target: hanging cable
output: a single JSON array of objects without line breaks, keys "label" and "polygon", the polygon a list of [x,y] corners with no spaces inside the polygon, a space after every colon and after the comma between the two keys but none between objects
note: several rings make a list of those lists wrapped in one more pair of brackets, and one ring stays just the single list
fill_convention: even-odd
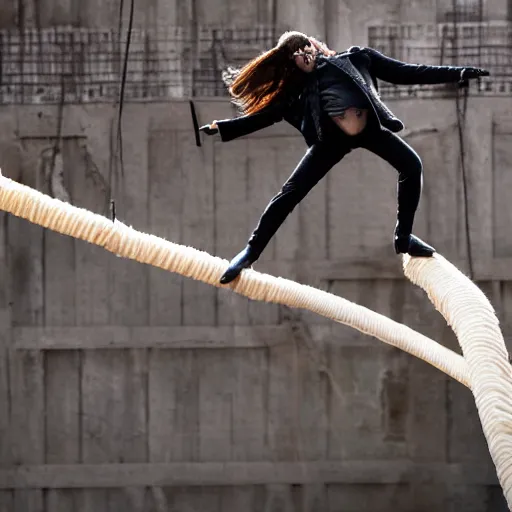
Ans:
[{"label": "hanging cable", "polygon": [[[124,175],[123,147],[122,130],[122,116],[124,101],[124,97],[126,81],[129,51],[131,40],[131,36],[133,28],[134,10],[134,0],[130,0],[130,5],[129,20],[127,34],[124,57],[120,88],[117,129],[117,153],[119,156],[121,170],[121,174]],[[121,0],[120,5],[119,30],[119,36],[121,35],[122,25],[122,13],[124,5],[124,0]]]},{"label": "hanging cable", "polygon": [[[464,203],[464,219],[466,238],[466,250],[468,261],[468,272],[470,279],[474,279],[473,264],[473,259],[471,237],[469,219],[469,210],[468,189],[464,140],[465,136],[465,127],[469,89],[469,82],[462,77],[456,88],[455,93],[457,120],[457,124],[459,143],[460,164],[461,168]],[[457,0],[452,0],[453,14],[453,49],[455,61],[453,65],[458,65],[459,61],[458,21]],[[461,101],[460,92],[461,88],[465,89],[462,102],[462,111],[460,105]]]},{"label": "hanging cable", "polygon": [[462,104],[462,110],[460,105],[461,101],[460,93],[460,89],[456,89],[456,99],[457,121],[461,169],[464,201],[466,242],[466,248],[468,259],[468,267],[469,277],[473,280],[473,262],[471,236],[470,231],[468,205],[469,207],[468,192],[468,186],[467,179],[465,146],[464,143],[466,123],[466,118],[469,90],[469,84],[463,83],[459,86],[464,89]]},{"label": "hanging cable", "polygon": [[[133,27],[134,13],[134,0],[131,0],[130,4],[129,19],[126,42],[120,82],[120,87],[118,100],[117,131],[114,155],[115,153],[115,163],[119,159],[121,177],[124,176],[123,142],[122,131],[122,118],[127,71],[129,52]],[[110,195],[109,199],[111,218],[115,221],[116,212],[115,203],[112,192],[112,169],[111,167],[109,178],[109,185]],[[119,48],[121,48],[121,38],[123,30],[123,22],[124,0],[120,0],[119,10],[118,27]]]}]

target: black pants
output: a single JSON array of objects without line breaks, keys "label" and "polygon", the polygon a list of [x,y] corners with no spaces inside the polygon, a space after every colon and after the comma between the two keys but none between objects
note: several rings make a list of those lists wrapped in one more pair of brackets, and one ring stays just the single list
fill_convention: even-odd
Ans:
[{"label": "black pants", "polygon": [[257,259],[286,218],[295,207],[326,174],[336,164],[354,148],[364,148],[384,159],[398,171],[397,224],[394,233],[399,236],[411,235],[415,213],[420,199],[422,184],[422,162],[417,153],[400,137],[386,129],[381,129],[371,117],[364,130],[356,136],[349,136],[340,131],[328,141],[317,143],[310,147],[280,191],[270,202],[264,211],[248,242],[252,250],[253,256]]}]

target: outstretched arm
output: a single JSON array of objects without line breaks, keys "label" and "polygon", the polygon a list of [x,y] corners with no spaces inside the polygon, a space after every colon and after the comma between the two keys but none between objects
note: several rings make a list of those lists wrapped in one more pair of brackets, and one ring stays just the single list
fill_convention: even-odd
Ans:
[{"label": "outstretched arm", "polygon": [[406,63],[389,57],[372,48],[365,48],[365,53],[370,57],[371,63],[371,69],[376,77],[387,82],[397,84],[435,84],[457,82],[462,79],[476,78],[480,76],[488,76],[489,72],[482,69],[471,67],[449,66],[441,66],[425,65]]},{"label": "outstretched arm", "polygon": [[223,142],[227,142],[265,128],[283,119],[284,112],[284,108],[282,104],[276,104],[268,107],[257,113],[242,116],[230,119],[215,121],[210,125],[204,126],[200,129],[207,134],[214,134],[217,129]]}]

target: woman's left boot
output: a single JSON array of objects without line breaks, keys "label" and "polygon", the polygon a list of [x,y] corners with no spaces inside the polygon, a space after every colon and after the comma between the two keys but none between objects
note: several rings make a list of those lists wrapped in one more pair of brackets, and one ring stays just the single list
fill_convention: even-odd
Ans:
[{"label": "woman's left boot", "polygon": [[244,249],[232,259],[227,270],[223,274],[220,279],[220,284],[227,284],[234,280],[240,274],[243,269],[248,268],[258,259],[253,249],[249,245]]}]

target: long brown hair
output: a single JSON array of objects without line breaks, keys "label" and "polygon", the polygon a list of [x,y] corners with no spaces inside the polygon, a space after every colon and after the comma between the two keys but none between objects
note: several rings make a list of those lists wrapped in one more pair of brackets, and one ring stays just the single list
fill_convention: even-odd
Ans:
[{"label": "long brown hair", "polygon": [[301,86],[305,78],[305,74],[296,65],[293,59],[293,53],[309,45],[313,45],[323,53],[331,52],[327,47],[315,39],[309,37],[302,33],[294,31],[284,32],[276,46],[253,59],[240,69],[228,68],[223,74],[223,79],[233,100],[243,114],[253,114],[261,110],[274,101],[281,99]]}]

